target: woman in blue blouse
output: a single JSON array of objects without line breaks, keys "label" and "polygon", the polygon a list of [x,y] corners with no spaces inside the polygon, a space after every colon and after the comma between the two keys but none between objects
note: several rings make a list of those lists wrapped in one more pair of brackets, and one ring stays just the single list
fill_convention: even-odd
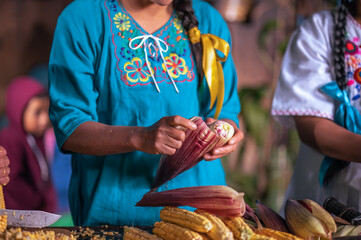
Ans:
[{"label": "woman in blue blouse", "polygon": [[[186,134],[176,126],[181,126],[187,129],[195,129],[194,124],[188,119],[194,116],[200,116],[208,122],[214,121],[215,107],[210,108],[210,95],[205,78],[196,71],[202,69],[199,44],[190,42],[189,30],[197,26],[201,33],[211,33],[230,43],[231,38],[226,24],[218,12],[208,4],[201,1],[177,0],[76,0],[67,7],[58,19],[49,65],[50,116],[55,130],[58,145],[63,151],[72,153],[72,174],[69,191],[70,205],[75,225],[153,225],[159,218],[160,208],[143,208],[134,206],[150,188],[161,154],[172,154],[181,146]],[[237,79],[232,57],[228,57],[222,64],[225,84],[223,106],[218,118],[229,122],[235,127],[236,133],[227,145],[204,156],[205,160],[215,160],[200,163],[162,186],[159,191],[183,187],[206,185],[226,185],[223,169],[219,158],[235,150],[237,144],[244,136],[237,126],[240,105],[237,93]]]}]

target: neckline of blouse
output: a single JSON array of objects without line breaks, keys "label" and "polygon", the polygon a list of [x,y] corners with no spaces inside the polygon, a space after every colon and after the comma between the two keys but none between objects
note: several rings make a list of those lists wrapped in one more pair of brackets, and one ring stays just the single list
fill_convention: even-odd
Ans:
[{"label": "neckline of blouse", "polygon": [[121,0],[119,0],[117,1],[118,5],[123,12],[124,13],[128,16],[130,20],[139,30],[143,35],[152,35],[158,37],[162,36],[163,32],[170,26],[175,18],[176,14],[174,9],[173,12],[171,16],[164,25],[157,30],[153,33],[152,34],[147,32],[132,16],[125,8],[120,1]]}]

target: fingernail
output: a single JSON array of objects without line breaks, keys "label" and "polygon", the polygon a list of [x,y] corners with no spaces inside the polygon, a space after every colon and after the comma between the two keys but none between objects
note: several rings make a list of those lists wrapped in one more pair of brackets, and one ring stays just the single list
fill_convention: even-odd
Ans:
[{"label": "fingernail", "polygon": [[192,128],[195,129],[197,128],[197,125],[196,124],[192,124]]}]

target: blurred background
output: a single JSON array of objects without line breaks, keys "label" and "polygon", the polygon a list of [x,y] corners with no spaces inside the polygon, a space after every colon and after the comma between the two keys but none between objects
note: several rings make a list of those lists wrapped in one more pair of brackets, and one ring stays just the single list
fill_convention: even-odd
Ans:
[{"label": "blurred background", "polygon": [[[256,199],[261,201],[276,211],[281,207],[285,190],[292,173],[294,163],[299,144],[297,133],[293,130],[283,128],[270,117],[269,110],[282,59],[290,34],[306,17],[317,11],[335,6],[335,1],[327,0],[207,0],[218,9],[228,23],[232,36],[232,52],[238,75],[238,91],[242,106],[242,111],[239,117],[245,136],[237,151],[223,159],[224,166],[226,170],[228,184],[239,191],[245,192],[245,199],[249,205],[254,206]],[[25,74],[34,76],[47,85],[47,64],[57,18],[63,9],[69,4],[72,0],[0,0],[0,129],[7,124],[5,113],[5,93],[8,85],[14,77]]]}]

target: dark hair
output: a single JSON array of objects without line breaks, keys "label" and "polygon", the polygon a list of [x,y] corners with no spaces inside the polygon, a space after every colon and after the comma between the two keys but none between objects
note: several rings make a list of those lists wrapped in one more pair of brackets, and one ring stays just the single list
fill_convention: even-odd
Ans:
[{"label": "dark hair", "polygon": [[345,89],[346,85],[345,59],[344,55],[345,53],[345,34],[347,10],[346,6],[342,3],[335,12],[334,18],[335,22],[334,33],[334,37],[333,58],[335,70],[335,79],[338,85],[342,90]]},{"label": "dark hair", "polygon": [[344,90],[347,86],[347,82],[345,66],[345,56],[344,58],[345,51],[345,47],[346,39],[345,41],[347,16],[348,12],[353,13],[352,11],[355,9],[355,1],[341,0],[341,4],[338,8],[334,13],[334,22],[335,20],[334,35],[333,58],[335,70],[335,75],[336,81],[340,89]]},{"label": "dark hair", "polygon": [[[333,58],[335,69],[335,75],[336,81],[341,90],[345,89],[347,85],[346,71],[345,67],[346,33],[347,14],[349,13],[353,14],[355,7],[355,1],[342,0],[341,4],[338,8],[334,13],[334,19],[335,23],[334,30],[334,39],[333,54]],[[335,175],[348,166],[350,162],[343,161],[334,159],[325,174],[323,184],[327,185],[334,175]]]},{"label": "dark hair", "polygon": [[[181,20],[183,26],[187,32],[192,28],[194,27],[198,27],[198,21],[194,13],[194,11],[192,5],[192,0],[174,0],[173,2],[173,6],[179,19]],[[202,46],[200,42],[199,43],[191,44],[191,49],[193,54],[195,58],[197,70],[198,74],[200,78],[200,81],[202,81],[204,74],[202,66]]]}]

